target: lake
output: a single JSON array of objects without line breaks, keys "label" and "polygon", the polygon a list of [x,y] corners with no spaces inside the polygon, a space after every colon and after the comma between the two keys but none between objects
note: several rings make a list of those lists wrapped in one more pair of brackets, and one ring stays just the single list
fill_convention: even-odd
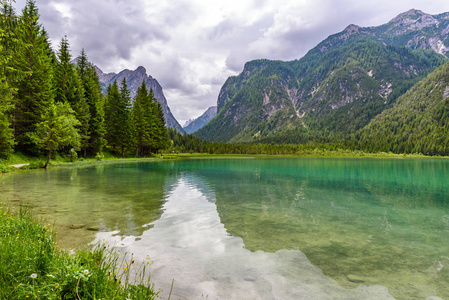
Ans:
[{"label": "lake", "polygon": [[0,174],[0,198],[7,203],[27,205],[55,226],[60,244],[69,249],[102,240],[113,245],[123,253],[132,253],[138,261],[150,256],[152,280],[162,291],[162,299],[167,298],[173,280],[172,299],[436,299],[449,299],[449,160],[398,159],[282,158],[207,159],[107,164]]}]

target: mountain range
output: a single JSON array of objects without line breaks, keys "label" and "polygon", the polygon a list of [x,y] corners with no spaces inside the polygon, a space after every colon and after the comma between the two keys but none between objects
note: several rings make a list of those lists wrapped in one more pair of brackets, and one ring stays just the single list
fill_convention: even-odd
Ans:
[{"label": "mountain range", "polygon": [[144,80],[148,89],[152,89],[155,97],[161,104],[164,112],[164,116],[168,127],[177,129],[180,133],[185,132],[181,126],[172,114],[168,105],[161,86],[156,79],[149,75],[147,75],[146,70],[143,66],[139,66],[136,70],[133,71],[126,69],[118,73],[105,73],[100,69],[96,66],[97,73],[105,91],[107,86],[115,81],[120,84],[125,76],[130,91],[130,95],[133,99],[139,87],[140,87]]},{"label": "mountain range", "polygon": [[282,143],[329,142],[354,140],[358,137],[370,135],[361,133],[370,122],[378,122],[376,126],[381,126],[382,121],[373,121],[377,116],[408,101],[398,99],[425,77],[447,61],[445,54],[449,49],[449,13],[430,15],[418,10],[410,10],[398,16],[386,24],[374,27],[362,27],[351,25],[341,32],[328,37],[300,59],[288,62],[267,60],[256,60],[246,63],[243,70],[239,75],[229,77],[221,89],[217,102],[217,116],[195,133],[198,137],[212,141],[231,142],[269,142]]},{"label": "mountain range", "polygon": [[189,120],[183,127],[183,128],[187,134],[190,134],[198,130],[207,124],[210,120],[216,116],[217,112],[217,106],[211,106],[213,107],[209,107],[199,118]]}]

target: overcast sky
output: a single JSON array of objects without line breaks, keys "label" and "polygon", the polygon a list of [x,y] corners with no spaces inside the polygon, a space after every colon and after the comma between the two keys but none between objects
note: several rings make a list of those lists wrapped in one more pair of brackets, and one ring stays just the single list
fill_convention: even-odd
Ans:
[{"label": "overcast sky", "polygon": [[[61,38],[66,34],[72,50],[72,56],[77,56],[83,47],[89,59],[105,72],[118,72],[124,69],[134,70],[141,65],[145,67],[148,74],[156,78],[163,88],[170,108],[176,119],[183,125],[186,120],[200,116],[209,106],[216,105],[218,94],[227,77],[241,72],[246,61],[261,58],[287,60],[299,59],[309,50],[330,35],[342,31],[347,25],[374,26],[386,23],[400,13],[413,8],[432,14],[437,14],[449,11],[449,1],[445,0],[240,0],[44,0],[37,0],[41,22],[49,34],[54,48],[58,47]],[[19,13],[25,4],[25,0],[16,0],[16,6]]]}]

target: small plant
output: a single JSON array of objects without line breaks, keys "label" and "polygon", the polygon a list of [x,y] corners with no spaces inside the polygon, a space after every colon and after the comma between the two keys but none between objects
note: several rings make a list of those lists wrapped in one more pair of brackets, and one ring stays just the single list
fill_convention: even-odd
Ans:
[{"label": "small plant", "polygon": [[74,148],[71,148],[70,151],[70,161],[73,162],[77,161],[78,159],[78,155]]},{"label": "small plant", "polygon": [[100,161],[104,159],[104,154],[101,152],[99,152],[95,155],[95,159],[98,161]]}]

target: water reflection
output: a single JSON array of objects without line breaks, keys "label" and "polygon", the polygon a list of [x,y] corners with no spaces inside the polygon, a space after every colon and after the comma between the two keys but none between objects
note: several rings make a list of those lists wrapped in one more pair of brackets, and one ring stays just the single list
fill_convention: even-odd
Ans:
[{"label": "water reflection", "polygon": [[129,164],[102,165],[78,168],[56,168],[45,171],[39,170],[22,173],[5,174],[0,178],[2,200],[32,206],[38,214],[42,214],[49,223],[54,223],[58,236],[59,243],[64,247],[68,248],[79,247],[87,244],[95,238],[96,230],[108,231],[117,230],[119,235],[140,235],[145,229],[142,225],[158,219],[162,213],[161,209],[166,197],[165,191],[170,189],[170,169],[153,164]]},{"label": "water reflection", "polygon": [[215,184],[218,213],[229,234],[242,237],[246,248],[255,251],[275,252],[282,249],[297,249],[304,253],[312,263],[322,269],[325,274],[335,279],[344,287],[354,287],[361,283],[385,285],[394,296],[403,299],[425,298],[431,295],[437,295],[444,298],[449,296],[446,285],[449,280],[449,256],[449,238],[444,221],[448,210],[449,189],[446,179],[448,162],[443,161],[351,160],[308,159],[254,162],[254,172],[241,172],[234,170],[234,184]]},{"label": "water reflection", "polygon": [[361,286],[350,291],[339,286],[337,282],[324,275],[320,269],[312,265],[301,251],[283,250],[272,253],[245,249],[242,238],[228,235],[221,221],[215,205],[214,192],[198,177],[189,174],[181,178],[170,193],[163,207],[164,212],[160,219],[152,223],[152,228],[144,233],[137,239],[131,235],[123,239],[114,233],[100,233],[97,239],[106,240],[116,245],[122,252],[132,253],[136,259],[143,261],[148,254],[153,261],[151,273],[157,287],[163,289],[162,298],[167,298],[173,277],[175,282],[172,296],[176,299],[258,299],[393,299],[388,293],[385,287]]},{"label": "water reflection", "polygon": [[[3,200],[28,202],[37,211],[54,221],[63,245],[70,248],[93,241],[97,232],[85,230],[89,227],[100,227],[99,237],[118,243],[119,247],[144,257],[149,253],[154,261],[153,277],[164,291],[170,291],[171,278],[175,278],[176,297],[194,299],[209,295],[209,299],[275,298],[282,299],[312,298],[317,299],[335,298],[358,299],[387,297],[384,285],[396,299],[424,299],[431,296],[449,298],[446,286],[449,280],[449,188],[447,180],[449,161],[430,160],[312,159],[246,159],[242,160],[210,160],[102,165],[82,168],[56,169],[7,174],[0,177],[0,194]],[[69,229],[72,224],[85,224],[81,229]]]}]

